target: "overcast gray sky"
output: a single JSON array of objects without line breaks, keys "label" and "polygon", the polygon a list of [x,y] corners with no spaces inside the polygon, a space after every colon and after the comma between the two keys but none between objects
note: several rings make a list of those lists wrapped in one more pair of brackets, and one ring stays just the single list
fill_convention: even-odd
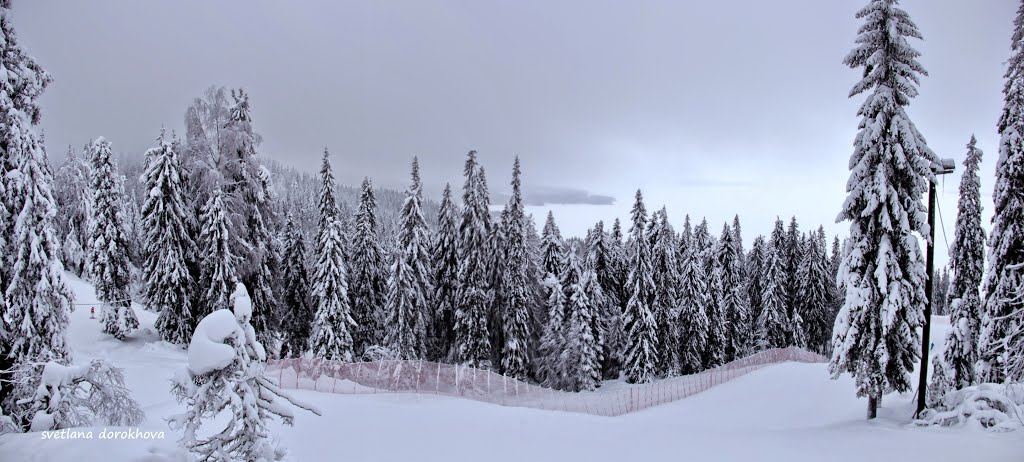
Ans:
[{"label": "overcast gray sky", "polygon": [[[419,155],[428,191],[438,192],[446,180],[461,187],[461,165],[467,150],[478,149],[494,196],[507,191],[513,155],[521,155],[527,195],[549,204],[529,208],[538,216],[553,208],[564,233],[580,235],[597,219],[627,218],[635,188],[643,188],[649,210],[665,205],[678,228],[685,213],[708,219],[714,233],[739,212],[747,246],[754,235],[769,232],[776,215],[797,215],[804,230],[824,223],[830,234],[845,234],[848,225],[833,223],[842,201],[861,97],[846,98],[859,73],[842,65],[859,25],[853,14],[865,1],[796,0],[716,2],[578,0],[557,2],[431,1],[99,1],[15,0],[13,20],[23,44],[55,78],[42,100],[47,146],[54,158],[102,134],[123,154],[140,154],[150,146],[162,125],[181,130],[184,108],[209,85],[244,86],[251,94],[255,127],[263,136],[262,153],[309,171],[315,168],[324,145],[331,147],[338,178],[351,185],[367,174],[382,186],[402,187],[411,155]],[[929,72],[908,112],[935,152],[962,161],[970,134],[975,132],[986,155],[981,174],[987,222],[990,212],[1002,83],[1015,0],[904,0],[904,4],[926,38],[915,43]],[[946,177],[940,206],[951,241],[959,176]],[[939,263],[947,260],[940,230]]]}]

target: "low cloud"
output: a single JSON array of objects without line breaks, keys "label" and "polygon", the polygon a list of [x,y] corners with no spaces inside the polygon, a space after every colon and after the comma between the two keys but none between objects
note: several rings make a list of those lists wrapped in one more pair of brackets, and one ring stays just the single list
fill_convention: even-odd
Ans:
[{"label": "low cloud", "polygon": [[611,196],[599,194],[594,194],[585,190],[573,188],[543,186],[527,188],[524,192],[524,201],[526,205],[533,206],[540,206],[552,204],[560,204],[564,205],[573,204],[600,205],[611,205],[615,203],[615,198]]}]

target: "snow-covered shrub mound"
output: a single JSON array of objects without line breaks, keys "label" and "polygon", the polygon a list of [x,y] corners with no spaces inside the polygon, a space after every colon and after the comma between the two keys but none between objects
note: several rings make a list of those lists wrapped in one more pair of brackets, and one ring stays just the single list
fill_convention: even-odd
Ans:
[{"label": "snow-covered shrub mound", "polygon": [[401,359],[395,351],[385,346],[377,345],[372,345],[365,350],[362,356],[362,360],[366,362],[373,362],[394,360]]},{"label": "snow-covered shrub mound", "polygon": [[1024,384],[1003,384],[986,383],[947,392],[932,409],[927,409],[921,419],[915,423],[922,426],[934,425],[945,426],[973,426],[996,431],[1009,431],[1024,428]]},{"label": "snow-covered shrub mound", "polygon": [[131,396],[130,391],[124,385],[124,371],[103,360],[95,360],[86,365],[66,366],[52,361],[45,365],[33,398],[24,400],[18,404],[30,404],[34,414],[31,420],[30,431],[45,431],[64,428],[89,426],[98,424],[105,425],[130,426],[139,424],[145,417],[139,405]]},{"label": "snow-covered shrub mound", "polygon": [[22,430],[13,422],[12,418],[4,413],[2,408],[0,408],[0,435],[8,433],[17,433]]},{"label": "snow-covered shrub mound", "polygon": [[[250,322],[252,315],[252,305],[244,285],[238,284],[232,296],[234,312],[223,309],[215,311],[202,319],[196,328],[188,349],[188,366],[175,375],[172,391],[178,400],[187,404],[187,412],[168,418],[171,429],[184,429],[183,445],[195,454],[199,460],[233,460],[264,461],[281,460],[285,454],[284,448],[275,448],[271,445],[266,420],[272,415],[278,416],[286,424],[291,425],[294,417],[292,410],[282,400],[320,415],[316,410],[289,397],[265,378],[263,372],[266,365],[266,352],[256,337]],[[196,436],[204,420],[210,421],[222,414],[227,419],[215,419],[226,424],[203,440]]]}]

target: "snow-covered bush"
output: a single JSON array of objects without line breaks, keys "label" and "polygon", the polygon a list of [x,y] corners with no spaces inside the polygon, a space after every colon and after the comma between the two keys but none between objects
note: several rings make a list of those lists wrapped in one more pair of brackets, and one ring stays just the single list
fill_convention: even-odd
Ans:
[{"label": "snow-covered bush", "polygon": [[362,361],[372,362],[385,361],[401,359],[397,352],[385,346],[377,345],[374,345],[367,347],[362,356]]},{"label": "snow-covered bush", "polygon": [[5,414],[2,408],[0,408],[0,435],[8,433],[21,433],[21,428],[14,423],[13,419],[9,416]]},{"label": "snow-covered bush", "polygon": [[[187,404],[187,412],[168,418],[171,429],[184,428],[183,445],[197,456],[198,460],[231,460],[264,461],[281,460],[285,454],[284,449],[272,447],[267,429],[267,419],[272,415],[278,416],[286,424],[291,425],[295,416],[292,411],[282,400],[319,415],[318,411],[289,397],[262,375],[266,362],[266,353],[250,323],[252,315],[252,305],[244,284],[238,283],[232,297],[234,312],[224,309],[214,311],[201,320],[196,328],[188,349],[188,366],[176,374],[172,391],[178,400]],[[196,436],[204,420],[212,421],[222,413],[227,417],[225,426],[204,439]]]},{"label": "snow-covered bush", "polygon": [[942,426],[973,426],[998,431],[1008,431],[1024,428],[1024,384],[1004,384],[985,383],[948,392],[937,401],[935,406],[925,411],[921,419],[915,422],[919,426],[937,425]]},{"label": "snow-covered bush", "polygon": [[115,367],[105,360],[93,360],[90,364],[66,366],[55,362],[46,363],[33,396],[18,403],[27,406],[32,415],[29,431],[45,431],[65,428],[98,425],[137,426],[145,417],[139,405],[131,396],[130,390],[124,385],[124,373],[122,369]]}]

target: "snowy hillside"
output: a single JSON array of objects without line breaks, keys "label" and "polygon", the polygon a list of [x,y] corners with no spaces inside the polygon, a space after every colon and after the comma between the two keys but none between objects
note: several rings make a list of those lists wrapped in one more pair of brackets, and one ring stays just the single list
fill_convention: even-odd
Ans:
[{"label": "snowy hillside", "polygon": [[[294,390],[294,396],[318,406],[324,417],[300,414],[292,428],[273,423],[273,432],[295,461],[332,460],[470,460],[507,461],[538,460],[675,460],[684,454],[704,460],[769,460],[808,461],[835,460],[1019,461],[1024,445],[1018,435],[935,428],[915,428],[907,425],[912,409],[911,396],[886,395],[880,419],[865,423],[863,402],[853,397],[853,382],[847,377],[832,382],[823,364],[786,363],[762,369],[687,399],[616,418],[498,406],[461,399],[423,395],[344,395]],[[79,305],[72,315],[69,335],[76,365],[94,358],[105,358],[126,369],[127,383],[147,414],[141,432],[164,432],[164,439],[100,439],[103,427],[93,428],[93,439],[45,439],[38,433],[0,435],[0,459],[23,461],[75,461],[92,460],[133,461],[186,460],[175,442],[181,435],[171,431],[163,419],[182,410],[169,393],[173,372],[186,363],[185,351],[160,341],[153,328],[154,314],[135,307],[142,326],[124,343],[102,333],[98,319],[90,319],[88,302],[95,300],[92,286],[69,274],[68,279]],[[394,444],[399,434],[403,442]]]}]

